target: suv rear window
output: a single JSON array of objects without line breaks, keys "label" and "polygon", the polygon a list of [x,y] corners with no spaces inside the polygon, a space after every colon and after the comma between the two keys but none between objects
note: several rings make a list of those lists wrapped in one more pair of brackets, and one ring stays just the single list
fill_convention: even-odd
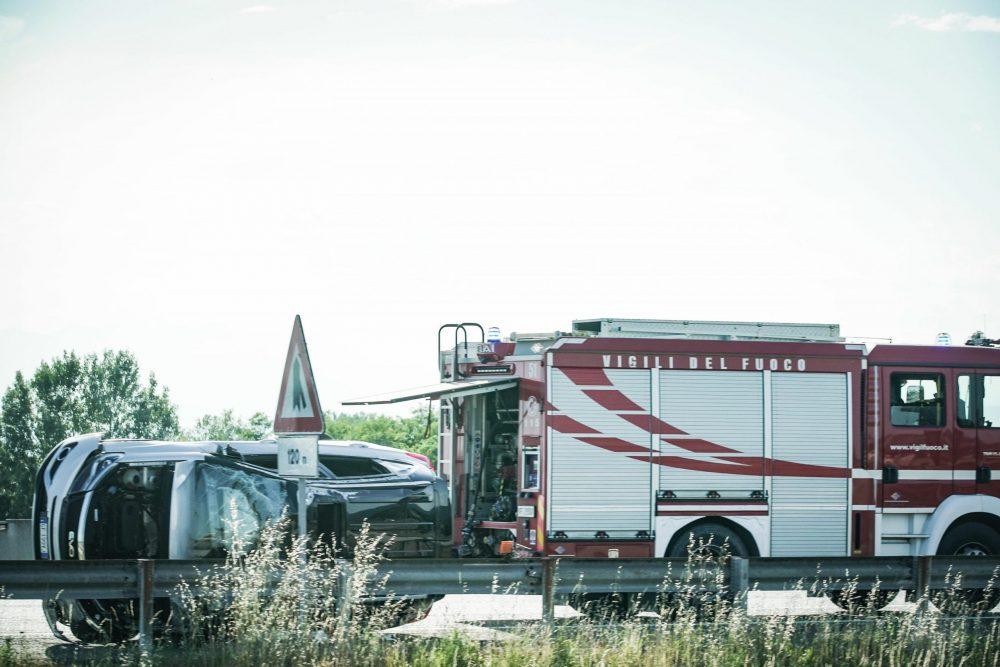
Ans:
[{"label": "suv rear window", "polygon": [[324,456],[320,455],[320,462],[325,466],[338,478],[360,477],[390,474],[387,469],[374,459],[358,457]]}]

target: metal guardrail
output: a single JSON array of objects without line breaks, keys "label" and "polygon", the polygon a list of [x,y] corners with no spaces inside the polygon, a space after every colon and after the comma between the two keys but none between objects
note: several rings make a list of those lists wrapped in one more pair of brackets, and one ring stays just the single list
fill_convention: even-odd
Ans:
[{"label": "metal guardrail", "polygon": [[[726,563],[693,563],[681,558],[584,559],[555,557],[511,560],[433,559],[394,560],[381,563],[370,575],[369,583],[385,580],[384,590],[398,597],[478,593],[541,594],[544,620],[552,621],[555,596],[582,593],[673,593],[693,589],[734,594],[739,601],[748,590],[775,591],[816,586],[825,591],[871,589],[925,591],[955,588],[982,589],[999,578],[1000,557],[919,557],[759,558],[732,558]],[[0,597],[18,599],[68,598],[73,599],[138,599],[140,612],[140,642],[151,642],[150,624],[154,598],[172,595],[184,581],[195,594],[203,577],[222,561],[136,560],[0,561]],[[350,562],[340,562],[340,582],[354,574]],[[347,585],[338,587],[346,595]]]}]

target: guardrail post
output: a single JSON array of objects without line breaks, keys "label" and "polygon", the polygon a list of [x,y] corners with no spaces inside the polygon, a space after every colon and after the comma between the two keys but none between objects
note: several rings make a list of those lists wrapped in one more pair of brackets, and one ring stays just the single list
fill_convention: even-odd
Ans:
[{"label": "guardrail post", "polygon": [[555,576],[557,559],[552,557],[546,557],[542,563],[542,621],[550,625],[554,620],[554,604]]},{"label": "guardrail post", "polygon": [[747,603],[747,596],[749,589],[749,563],[748,559],[741,557],[731,556],[729,562],[729,588],[733,598],[733,604],[738,607],[745,608]]},{"label": "guardrail post", "polygon": [[932,556],[918,556],[914,558],[913,569],[915,584],[915,600],[918,604],[918,610],[925,610],[930,594]]},{"label": "guardrail post", "polygon": [[152,620],[154,608],[154,573],[155,561],[148,559],[140,559],[137,561],[138,575],[137,579],[139,604],[139,629],[138,633],[139,645],[144,652],[152,648]]}]

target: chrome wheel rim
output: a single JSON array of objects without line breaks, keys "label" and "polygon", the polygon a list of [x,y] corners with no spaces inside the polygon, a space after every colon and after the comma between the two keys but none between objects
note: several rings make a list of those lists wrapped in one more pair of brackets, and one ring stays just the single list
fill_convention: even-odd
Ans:
[{"label": "chrome wheel rim", "polygon": [[986,556],[990,555],[988,549],[980,543],[976,542],[970,542],[961,546],[956,550],[955,555],[962,556]]}]

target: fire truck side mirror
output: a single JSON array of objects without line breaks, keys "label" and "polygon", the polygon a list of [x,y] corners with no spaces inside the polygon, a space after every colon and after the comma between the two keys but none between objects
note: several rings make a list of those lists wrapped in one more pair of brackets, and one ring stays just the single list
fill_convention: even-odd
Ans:
[{"label": "fire truck side mirror", "polygon": [[882,480],[884,484],[893,484],[898,482],[899,478],[899,471],[896,467],[886,466],[882,470]]}]

